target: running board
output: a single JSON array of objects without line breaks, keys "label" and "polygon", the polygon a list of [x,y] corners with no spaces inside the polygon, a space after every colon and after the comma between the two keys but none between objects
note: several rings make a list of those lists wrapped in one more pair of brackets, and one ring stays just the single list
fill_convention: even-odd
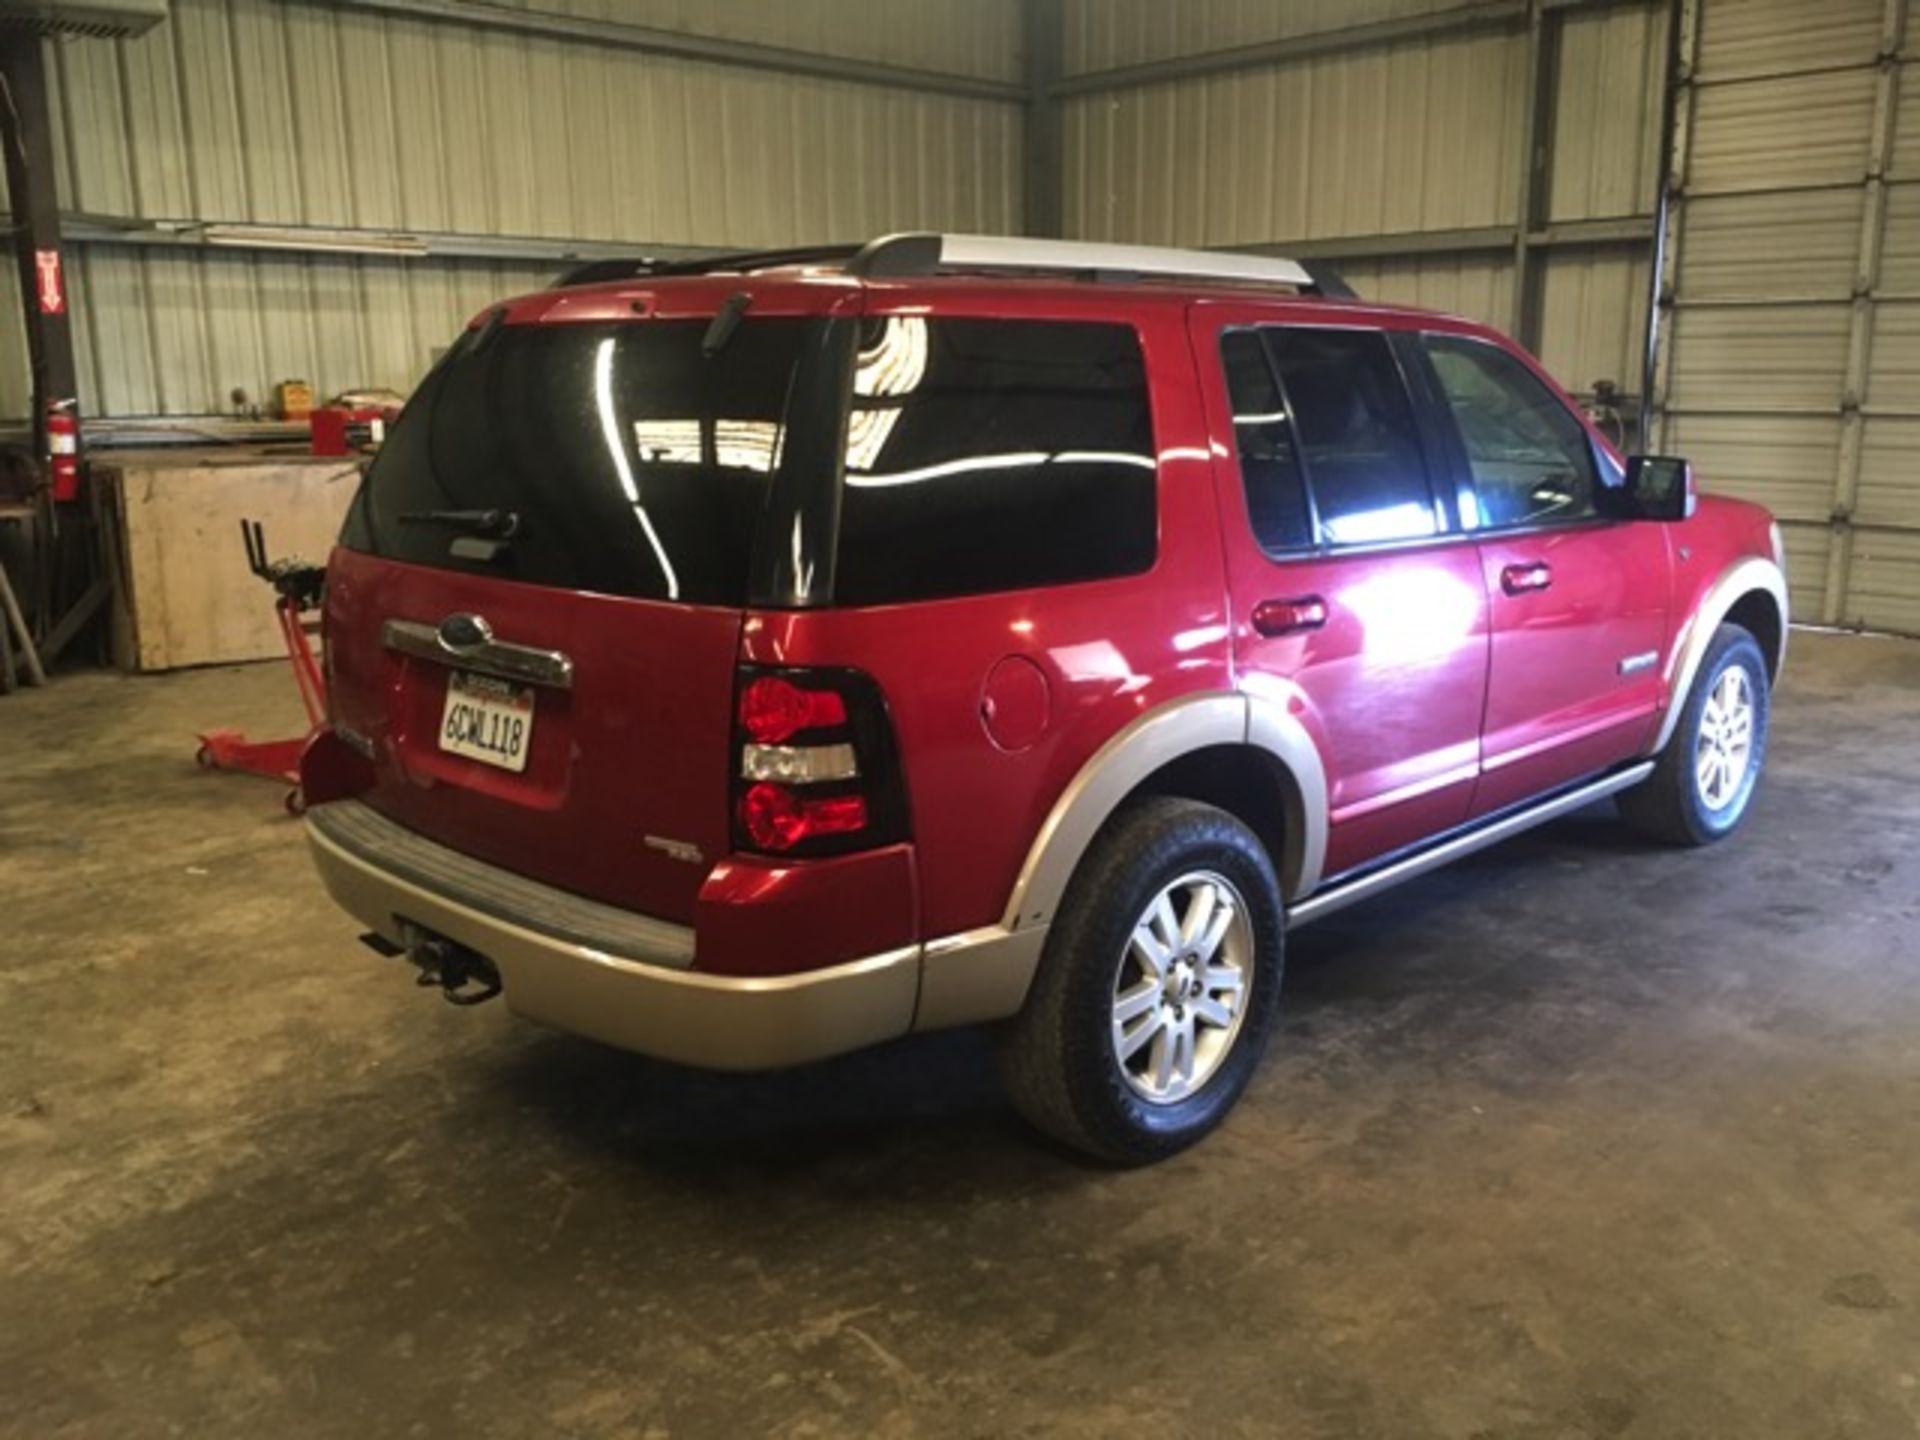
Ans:
[{"label": "running board", "polygon": [[1316,893],[1288,909],[1288,925],[1294,928],[1338,911],[1465,856],[1498,843],[1641,782],[1654,770],[1654,761],[1645,761],[1502,817],[1373,871]]}]

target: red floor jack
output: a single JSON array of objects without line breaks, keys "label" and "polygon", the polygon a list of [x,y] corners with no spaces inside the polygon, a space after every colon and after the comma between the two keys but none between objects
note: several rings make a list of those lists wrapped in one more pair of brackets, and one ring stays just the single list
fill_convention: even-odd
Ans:
[{"label": "red floor jack", "polygon": [[291,784],[284,803],[289,814],[299,815],[304,808],[298,784],[300,756],[314,733],[325,724],[326,708],[325,680],[310,643],[305,616],[321,609],[326,569],[293,558],[268,562],[261,524],[242,520],[241,529],[251,572],[274,587],[277,620],[309,722],[307,732],[296,738],[252,742],[239,730],[223,729],[202,734],[195,759],[203,767],[254,773]]}]

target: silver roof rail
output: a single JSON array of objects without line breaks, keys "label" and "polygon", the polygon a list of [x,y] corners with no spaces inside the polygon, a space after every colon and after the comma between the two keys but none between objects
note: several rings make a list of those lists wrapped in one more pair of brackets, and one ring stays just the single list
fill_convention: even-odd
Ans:
[{"label": "silver roof rail", "polygon": [[1127,281],[1154,276],[1258,285],[1281,285],[1322,297],[1353,299],[1355,294],[1332,269],[1321,263],[1230,252],[1003,236],[909,232],[880,237],[864,245],[835,245],[660,260],[644,258],[594,260],[571,269],[554,282],[554,288],[647,277],[667,277],[764,270],[796,266],[832,266],[860,278],[922,277],[945,273],[1042,272],[1098,281]]},{"label": "silver roof rail", "polygon": [[1353,293],[1330,272],[1290,259],[1225,252],[1092,242],[965,234],[903,233],[880,237],[867,245],[846,265],[849,273],[870,278],[929,275],[945,271],[972,272],[1006,270],[1068,272],[1097,278],[1130,279],[1151,276],[1290,286],[1302,291],[1347,297]]}]

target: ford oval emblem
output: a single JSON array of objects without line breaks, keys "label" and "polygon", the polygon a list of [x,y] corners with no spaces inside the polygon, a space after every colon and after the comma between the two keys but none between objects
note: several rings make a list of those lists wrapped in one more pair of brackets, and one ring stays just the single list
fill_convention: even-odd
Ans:
[{"label": "ford oval emblem", "polygon": [[492,628],[484,618],[471,613],[459,613],[444,618],[438,628],[438,637],[442,646],[456,652],[471,651],[491,642],[493,638]]}]

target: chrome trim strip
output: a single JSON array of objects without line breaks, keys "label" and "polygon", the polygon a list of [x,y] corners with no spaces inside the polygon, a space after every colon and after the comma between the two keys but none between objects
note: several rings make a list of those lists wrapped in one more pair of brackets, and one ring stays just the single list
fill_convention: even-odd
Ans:
[{"label": "chrome trim strip", "polygon": [[1531,829],[1640,782],[1654,770],[1654,762],[1643,761],[1626,770],[1599,779],[1464,834],[1348,882],[1339,883],[1290,908],[1288,915],[1289,928],[1303,925]]},{"label": "chrome trim strip", "polygon": [[509,680],[557,689],[569,689],[573,686],[574,662],[563,652],[493,640],[471,647],[455,647],[444,644],[436,627],[415,621],[389,618],[382,627],[382,640],[388,650]]},{"label": "chrome trim strip", "polygon": [[308,829],[314,838],[369,868],[437,898],[566,944],[589,948],[610,963],[633,963],[685,971],[694,961],[693,929],[580,896],[463,854],[404,827],[356,799],[316,805],[307,812]]}]

